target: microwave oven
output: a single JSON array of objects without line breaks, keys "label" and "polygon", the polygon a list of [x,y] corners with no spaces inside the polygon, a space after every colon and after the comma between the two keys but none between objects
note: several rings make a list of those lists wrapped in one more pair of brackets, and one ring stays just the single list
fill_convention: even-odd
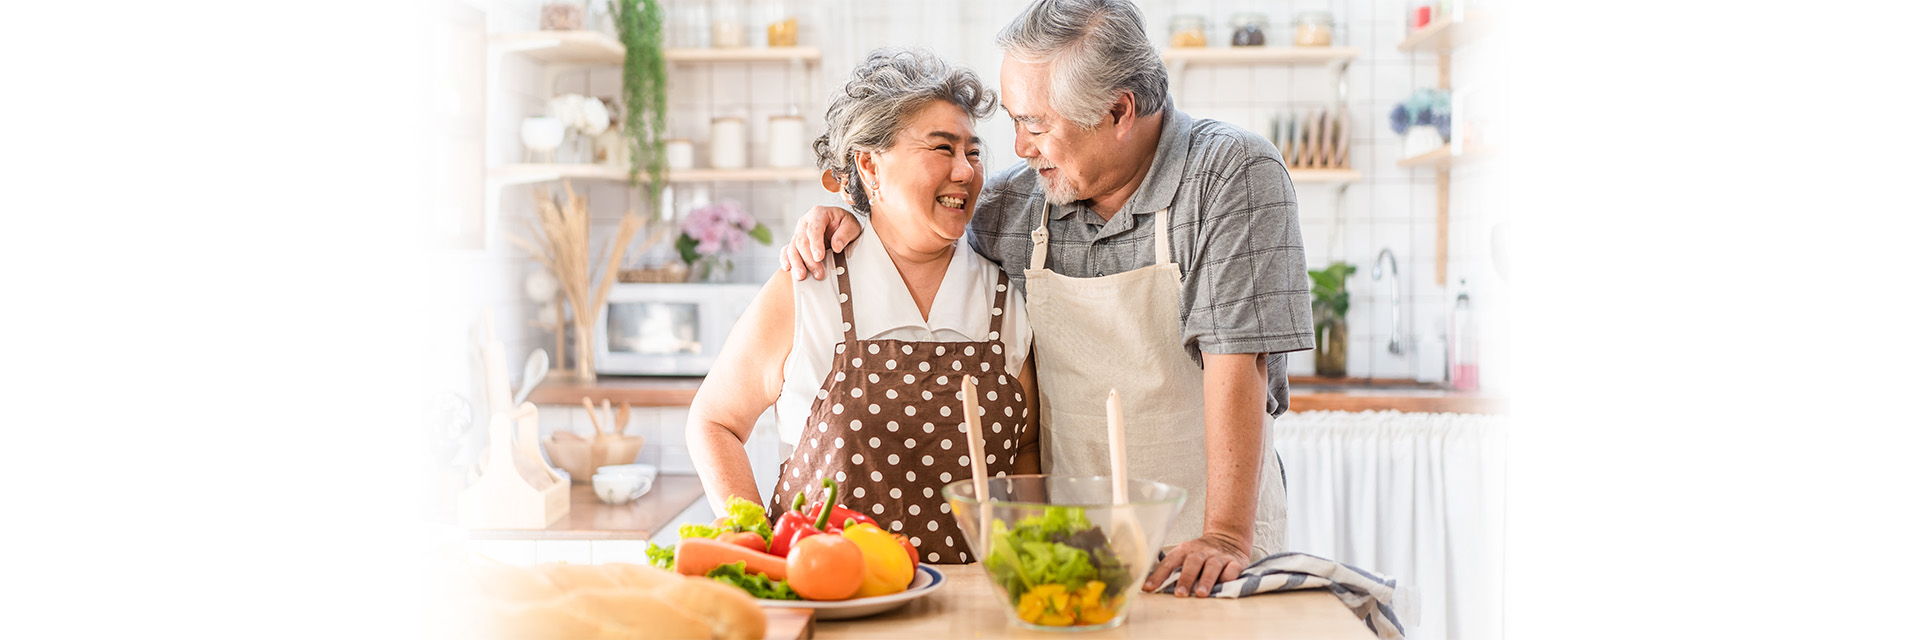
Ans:
[{"label": "microwave oven", "polygon": [[608,294],[608,302],[598,318],[595,336],[595,371],[600,374],[623,375],[698,376],[707,375],[732,328],[758,294],[761,284],[746,284],[615,283]]}]

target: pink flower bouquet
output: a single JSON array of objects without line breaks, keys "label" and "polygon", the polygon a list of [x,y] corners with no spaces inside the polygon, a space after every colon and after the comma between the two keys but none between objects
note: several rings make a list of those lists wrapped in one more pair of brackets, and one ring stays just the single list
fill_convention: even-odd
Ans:
[{"label": "pink flower bouquet", "polygon": [[771,245],[771,231],[730,201],[721,202],[691,210],[682,226],[682,232],[675,245],[683,260],[704,279],[712,275],[717,266],[722,274],[732,269],[731,256],[741,250],[749,237],[763,245]]}]

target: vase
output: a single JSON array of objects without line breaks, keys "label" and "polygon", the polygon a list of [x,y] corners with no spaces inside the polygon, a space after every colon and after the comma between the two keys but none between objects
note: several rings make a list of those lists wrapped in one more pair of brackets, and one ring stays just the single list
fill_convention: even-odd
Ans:
[{"label": "vase", "polygon": [[1433,125],[1415,125],[1408,128],[1403,144],[1403,157],[1410,158],[1434,151],[1443,147],[1446,143],[1440,135],[1437,127]]},{"label": "vase", "polygon": [[1316,338],[1314,350],[1315,375],[1323,377],[1346,377],[1347,322],[1344,316],[1328,316],[1320,319],[1316,327]]},{"label": "vase", "polygon": [[707,283],[728,283],[735,265],[731,259],[718,256],[709,256],[702,259],[690,270],[697,275],[697,281]]}]

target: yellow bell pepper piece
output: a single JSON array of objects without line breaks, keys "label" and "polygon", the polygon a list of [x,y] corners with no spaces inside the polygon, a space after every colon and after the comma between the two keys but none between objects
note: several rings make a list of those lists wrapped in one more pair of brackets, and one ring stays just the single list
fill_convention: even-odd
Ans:
[{"label": "yellow bell pepper piece", "polygon": [[841,535],[859,548],[865,563],[865,574],[858,589],[852,597],[856,598],[888,595],[904,591],[913,579],[915,568],[910,557],[896,539],[873,524],[860,523],[844,530]]}]

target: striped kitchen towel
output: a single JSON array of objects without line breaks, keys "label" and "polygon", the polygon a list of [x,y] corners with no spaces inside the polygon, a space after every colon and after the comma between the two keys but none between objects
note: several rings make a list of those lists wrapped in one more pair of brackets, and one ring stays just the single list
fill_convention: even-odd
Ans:
[{"label": "striped kitchen towel", "polygon": [[[1395,579],[1370,573],[1352,566],[1304,553],[1282,552],[1265,557],[1243,571],[1240,578],[1213,586],[1212,597],[1236,598],[1272,592],[1325,588],[1347,605],[1382,640],[1396,640],[1404,637],[1404,629],[1396,608],[1409,616],[1408,624],[1416,623],[1419,609],[1416,596],[1410,586],[1398,585]],[[1181,571],[1176,570],[1155,592],[1171,593]]]}]

